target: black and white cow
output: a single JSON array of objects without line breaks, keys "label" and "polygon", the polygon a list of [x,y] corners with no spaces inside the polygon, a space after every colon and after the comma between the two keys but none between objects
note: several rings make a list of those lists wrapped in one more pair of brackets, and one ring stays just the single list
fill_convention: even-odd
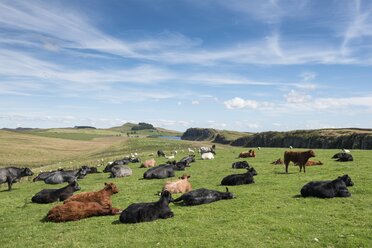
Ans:
[{"label": "black and white cow", "polygon": [[246,168],[249,169],[250,167],[247,161],[238,161],[233,163],[232,164],[232,168],[237,169],[242,169]]},{"label": "black and white cow", "polygon": [[240,174],[234,174],[224,177],[221,182],[221,185],[236,185],[249,184],[254,183],[254,179],[253,176],[257,175],[257,174],[256,170],[252,167],[253,168],[246,168],[248,169],[246,173]]},{"label": "black and white cow", "polygon": [[162,219],[170,218],[175,216],[169,207],[169,203],[173,201],[170,191],[164,191],[161,195],[160,199],[156,202],[144,203],[135,203],[130,205],[125,209],[124,209],[120,215],[120,219],[119,219],[121,223],[135,223],[151,221],[161,218]]},{"label": "black and white cow", "polygon": [[9,192],[12,188],[12,184],[18,182],[21,178],[22,177],[31,176],[34,174],[33,173],[30,169],[26,167],[26,168],[7,167],[5,168],[0,168],[0,184],[7,183],[8,185],[8,190]]},{"label": "black and white cow", "polygon": [[318,181],[313,181],[308,183],[302,187],[301,191],[301,195],[304,197],[314,197],[322,198],[345,197],[350,197],[351,195],[347,188],[349,186],[353,186],[354,184],[349,176],[346,174],[334,180]]},{"label": "black and white cow", "polygon": [[62,188],[58,189],[44,189],[37,193],[31,198],[32,202],[37,203],[43,204],[50,203],[57,201],[63,201],[72,196],[74,192],[80,190],[80,187],[76,181],[73,181],[66,186]]},{"label": "black and white cow", "polygon": [[226,192],[222,192],[214,190],[204,189],[206,188],[200,188],[202,189],[193,190],[189,192],[184,194],[178,198],[174,200],[174,202],[178,202],[182,201],[182,204],[186,206],[192,206],[197,205],[206,204],[224,199],[230,199],[235,198],[234,194],[228,192],[228,188],[226,188]]},{"label": "black and white cow", "polygon": [[200,150],[200,154],[209,153],[209,152],[214,154],[215,155],[216,155],[215,148],[211,147],[200,147],[199,152]]}]

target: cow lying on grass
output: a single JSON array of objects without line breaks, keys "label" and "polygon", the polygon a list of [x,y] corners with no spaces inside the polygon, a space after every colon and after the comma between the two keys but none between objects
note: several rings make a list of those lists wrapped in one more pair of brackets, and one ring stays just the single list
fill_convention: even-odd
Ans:
[{"label": "cow lying on grass", "polygon": [[304,165],[309,166],[323,165],[324,164],[320,161],[318,161],[308,160],[306,164]]},{"label": "cow lying on grass", "polygon": [[253,176],[257,175],[257,174],[256,170],[252,167],[253,168],[249,168],[246,173],[240,174],[234,174],[224,177],[221,182],[221,185],[236,185],[249,184],[254,183],[254,179]]},{"label": "cow lying on grass", "polygon": [[313,150],[309,150],[307,151],[302,152],[290,151],[285,151],[284,156],[285,170],[287,174],[288,172],[288,166],[291,161],[295,164],[298,164],[300,168],[300,172],[301,172],[303,168],[305,174],[306,170],[305,171],[306,166],[305,165],[310,157],[315,157],[315,154]]},{"label": "cow lying on grass", "polygon": [[255,151],[250,149],[250,150],[245,152],[241,152],[238,157],[241,158],[257,157],[256,156],[256,155]]},{"label": "cow lying on grass", "polygon": [[125,209],[124,209],[120,215],[120,219],[119,219],[121,223],[135,223],[151,221],[161,218],[162,219],[170,218],[175,216],[169,207],[169,203],[173,201],[173,199],[170,192],[164,191],[161,195],[160,199],[156,202],[144,203],[135,203],[130,205]]},{"label": "cow lying on grass", "polygon": [[308,183],[302,187],[301,191],[301,195],[304,197],[314,197],[323,198],[344,197],[350,197],[351,195],[347,188],[347,186],[353,186],[354,184],[351,179],[348,175],[344,175],[334,180],[320,181],[313,181]]},{"label": "cow lying on grass", "polygon": [[184,193],[188,192],[192,190],[192,187],[189,181],[190,176],[188,175],[184,175],[181,177],[179,177],[179,180],[171,182],[167,181],[164,185],[162,192],[167,191],[168,191],[173,194],[176,193]]},{"label": "cow lying on grass", "polygon": [[233,193],[228,192],[228,188],[226,188],[226,192],[222,192],[214,190],[204,189],[206,188],[202,188],[200,189],[194,190],[184,194],[178,198],[174,200],[174,202],[178,202],[182,201],[182,204],[186,206],[192,206],[197,205],[206,204],[224,199],[232,199],[236,197],[232,194]]},{"label": "cow lying on grass", "polygon": [[232,168],[237,169],[239,169],[250,168],[250,167],[247,161],[239,161],[232,163]]},{"label": "cow lying on grass", "polygon": [[337,162],[344,162],[353,161],[353,156],[349,153],[339,153],[335,154],[332,158],[332,159],[336,159]]},{"label": "cow lying on grass", "polygon": [[77,182],[75,181],[74,181],[64,187],[59,189],[44,189],[37,193],[32,197],[32,202],[37,203],[45,204],[47,203],[51,203],[57,201],[63,201],[73,195],[73,192],[80,190],[80,188]]},{"label": "cow lying on grass", "polygon": [[8,185],[8,191],[11,191],[12,189],[12,184],[20,181],[21,177],[31,176],[34,174],[33,173],[29,168],[25,167],[27,168],[6,167],[8,168],[0,168],[0,184],[7,183]]},{"label": "cow lying on grass", "polygon": [[283,164],[283,160],[280,158],[276,160],[271,163],[271,164],[278,165],[282,165]]},{"label": "cow lying on grass", "polygon": [[155,159],[150,159],[148,160],[147,160],[141,164],[140,168],[148,168],[153,167],[157,164],[156,163]]},{"label": "cow lying on grass", "polygon": [[105,183],[105,187],[101,190],[96,192],[86,192],[75,195],[65,200],[63,205],[56,206],[49,211],[46,218],[50,221],[57,222],[72,221],[81,219],[93,216],[108,215],[113,215],[119,213],[120,209],[112,207],[111,195],[118,193],[119,191],[115,184],[111,183]]}]

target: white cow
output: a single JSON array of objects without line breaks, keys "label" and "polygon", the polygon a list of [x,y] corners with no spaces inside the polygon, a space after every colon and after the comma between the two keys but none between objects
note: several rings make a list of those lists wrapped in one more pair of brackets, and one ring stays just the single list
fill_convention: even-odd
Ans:
[{"label": "white cow", "polygon": [[208,153],[203,153],[201,156],[202,159],[205,160],[209,160],[214,159],[214,154],[210,152],[206,152]]},{"label": "white cow", "polygon": [[195,151],[193,149],[189,148],[188,147],[188,152],[191,153],[195,153]]},{"label": "white cow", "polygon": [[346,149],[342,149],[342,152],[345,153],[350,153],[350,150]]}]

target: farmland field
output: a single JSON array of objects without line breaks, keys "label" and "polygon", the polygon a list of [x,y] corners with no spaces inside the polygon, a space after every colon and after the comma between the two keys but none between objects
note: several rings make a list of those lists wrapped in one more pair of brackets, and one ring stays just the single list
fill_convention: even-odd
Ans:
[{"label": "farmland field", "polygon": [[[0,187],[0,237],[1,247],[372,247],[372,175],[370,171],[371,150],[353,150],[354,161],[346,163],[335,162],[329,158],[339,150],[329,150],[315,149],[317,157],[312,160],[321,160],[325,164],[321,166],[308,167],[306,174],[300,173],[298,167],[290,165],[289,174],[284,174],[284,166],[276,166],[269,163],[283,156],[284,148],[263,148],[256,152],[258,157],[246,159],[259,173],[255,178],[255,184],[229,187],[229,191],[236,195],[236,199],[219,201],[211,204],[189,207],[185,207],[169,204],[175,216],[169,219],[137,224],[118,224],[118,216],[94,217],[75,222],[53,223],[42,221],[49,209],[60,203],[54,203],[42,205],[30,203],[31,197],[43,188],[59,188],[63,185],[47,185],[42,182],[31,183],[26,177],[19,183],[13,185],[14,191],[8,192],[5,184]],[[150,154],[162,149],[167,153],[175,149],[179,151],[176,156],[178,160],[186,155],[187,147],[197,147],[208,143],[167,140],[155,138],[127,138],[123,137],[97,138],[90,141],[42,137],[35,135],[3,132],[0,147],[1,168],[7,165],[4,159],[12,164],[25,165],[29,159],[36,176],[42,165],[44,169],[62,167],[67,168],[78,167],[84,164],[92,165],[103,164],[132,152],[137,152],[142,160],[150,158]],[[134,163],[129,165],[133,170],[133,175],[127,178],[109,179],[106,173],[93,174],[80,181],[81,191],[95,191],[102,188],[104,182],[113,182],[118,185],[120,192],[112,197],[114,207],[125,209],[130,203],[155,201],[159,198],[156,194],[169,179],[149,180],[139,180],[146,169],[138,168],[139,164]],[[185,171],[191,175],[190,181],[194,189],[203,187],[225,191],[225,186],[218,186],[222,178],[227,175],[245,171],[231,169],[231,162],[238,161],[237,154],[247,148],[217,145],[217,154],[215,160],[203,161],[198,159]],[[354,180],[355,186],[349,188],[352,196],[348,198],[320,199],[298,197],[301,187],[309,181],[333,179],[346,173]],[[165,158],[155,158],[159,164],[165,162]],[[180,176],[185,172],[177,171],[176,175]]]}]

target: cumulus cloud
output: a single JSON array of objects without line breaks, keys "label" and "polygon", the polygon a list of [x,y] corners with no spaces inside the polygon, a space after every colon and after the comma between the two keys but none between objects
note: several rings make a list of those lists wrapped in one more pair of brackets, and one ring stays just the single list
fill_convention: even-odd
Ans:
[{"label": "cumulus cloud", "polygon": [[311,96],[306,94],[304,94],[294,90],[291,90],[288,94],[284,95],[286,102],[291,103],[302,103],[307,102],[311,100]]},{"label": "cumulus cloud", "polygon": [[224,102],[225,107],[229,109],[240,109],[244,108],[257,109],[270,109],[274,108],[275,104],[273,103],[268,102],[264,101],[263,102],[259,102],[255,100],[246,100],[239,97],[235,97],[235,98],[225,101]]}]

